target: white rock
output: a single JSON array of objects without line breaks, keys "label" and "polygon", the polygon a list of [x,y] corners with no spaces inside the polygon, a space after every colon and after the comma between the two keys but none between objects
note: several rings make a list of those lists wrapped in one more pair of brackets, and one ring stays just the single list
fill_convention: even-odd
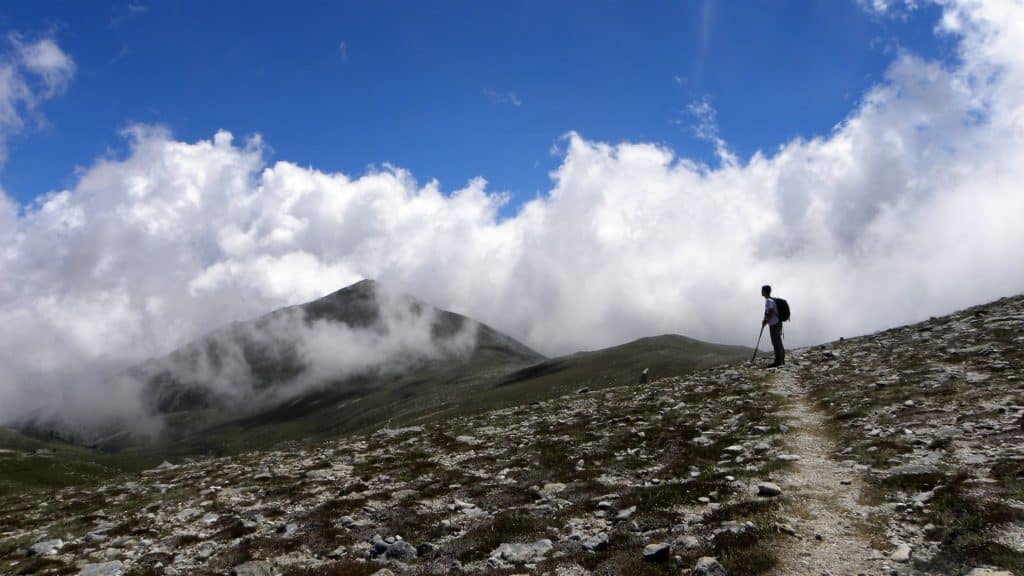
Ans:
[{"label": "white rock", "polygon": [[905,543],[901,543],[897,545],[896,550],[892,553],[890,557],[894,562],[905,563],[910,560],[911,552],[910,546]]}]

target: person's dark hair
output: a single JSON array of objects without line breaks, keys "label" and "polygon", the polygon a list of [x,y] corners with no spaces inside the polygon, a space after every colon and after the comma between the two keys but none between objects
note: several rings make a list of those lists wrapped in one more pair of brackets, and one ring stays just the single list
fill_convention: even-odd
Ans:
[{"label": "person's dark hair", "polygon": [[771,290],[771,286],[769,285],[764,285],[761,290],[763,294],[766,293],[770,296]]}]

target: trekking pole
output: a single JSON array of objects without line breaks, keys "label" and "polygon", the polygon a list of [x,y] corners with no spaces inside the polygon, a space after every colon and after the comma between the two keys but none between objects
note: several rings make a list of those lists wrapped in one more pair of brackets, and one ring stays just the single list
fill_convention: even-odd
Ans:
[{"label": "trekking pole", "polygon": [[762,325],[757,342],[755,346],[754,352],[751,361],[752,363],[755,362],[756,356],[758,349],[760,340],[763,336],[764,324],[762,324]]}]

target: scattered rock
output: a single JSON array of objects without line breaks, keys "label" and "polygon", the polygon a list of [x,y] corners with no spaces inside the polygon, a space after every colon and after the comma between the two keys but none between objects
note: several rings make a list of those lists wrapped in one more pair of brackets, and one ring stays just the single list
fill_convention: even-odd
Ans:
[{"label": "scattered rock", "polygon": [[493,558],[496,558],[512,564],[522,564],[539,562],[543,560],[545,555],[553,549],[553,544],[551,540],[547,539],[543,539],[532,543],[503,543],[489,555]]},{"label": "scattered rock", "polygon": [[615,521],[623,521],[627,520],[636,512],[637,508],[636,506],[632,506],[625,509],[618,511],[615,517]]},{"label": "scattered rock", "polygon": [[60,539],[52,539],[50,540],[40,541],[30,546],[28,551],[30,555],[48,556],[57,554],[60,549],[64,546],[64,542]]},{"label": "scattered rock", "polygon": [[727,573],[724,567],[713,557],[709,557],[705,556],[700,558],[695,565],[691,573],[691,576],[727,576]]},{"label": "scattered rock", "polygon": [[757,485],[757,492],[759,496],[770,497],[780,496],[782,492],[781,488],[776,484],[771,482],[762,482]]},{"label": "scattered rock", "polygon": [[905,563],[910,560],[911,552],[910,546],[905,543],[899,543],[890,557],[894,562]]},{"label": "scattered rock", "polygon": [[90,564],[83,566],[79,572],[79,576],[120,576],[124,573],[122,561],[113,561],[104,563]]},{"label": "scattered rock", "polygon": [[272,567],[268,562],[262,561],[248,561],[231,569],[230,576],[273,576],[273,571]]},{"label": "scattered rock", "polygon": [[896,466],[888,469],[885,473],[887,477],[892,478],[903,476],[910,476],[929,475],[937,473],[937,469],[935,466],[926,464],[908,464],[906,465]]},{"label": "scattered rock", "polygon": [[404,562],[409,562],[416,559],[418,555],[417,549],[407,542],[403,541],[398,541],[389,545],[384,555],[388,558]]},{"label": "scattered rock", "polygon": [[600,532],[590,537],[583,541],[582,545],[585,550],[592,551],[602,551],[608,548],[609,542],[609,535],[605,532]]},{"label": "scattered rock", "polygon": [[671,546],[666,543],[654,543],[646,545],[643,551],[643,559],[650,562],[663,562],[668,560],[671,552]]}]

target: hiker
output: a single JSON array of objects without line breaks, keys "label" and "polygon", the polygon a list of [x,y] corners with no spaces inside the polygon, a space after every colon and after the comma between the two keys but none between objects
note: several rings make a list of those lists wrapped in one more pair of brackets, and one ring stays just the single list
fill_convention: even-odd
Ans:
[{"label": "hiker", "polygon": [[777,304],[771,296],[771,286],[765,284],[760,291],[765,300],[765,312],[762,324],[762,329],[766,324],[769,328],[770,336],[774,351],[775,361],[768,368],[778,367],[784,365],[785,361],[785,353],[782,338],[782,321]]}]

